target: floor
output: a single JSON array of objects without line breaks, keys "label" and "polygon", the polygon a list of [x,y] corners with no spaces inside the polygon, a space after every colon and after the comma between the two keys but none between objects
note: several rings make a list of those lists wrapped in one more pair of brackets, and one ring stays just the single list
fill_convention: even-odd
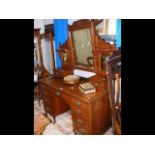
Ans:
[{"label": "floor", "polygon": [[[56,122],[55,124],[51,123],[47,125],[43,132],[43,135],[74,135],[73,131],[73,127],[72,122],[70,111],[69,111],[65,113],[56,117]],[[41,106],[39,106],[38,101],[34,101],[34,114],[43,114],[45,113],[42,101],[41,102]],[[113,135],[112,130],[112,128],[111,128],[105,133],[103,134],[105,135]],[[52,120],[53,120],[52,116],[48,114],[48,117]]]}]

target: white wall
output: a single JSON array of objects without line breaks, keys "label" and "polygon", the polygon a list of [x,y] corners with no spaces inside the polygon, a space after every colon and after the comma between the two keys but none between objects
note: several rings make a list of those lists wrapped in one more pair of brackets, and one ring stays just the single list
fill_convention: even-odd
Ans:
[{"label": "white wall", "polygon": [[[53,23],[53,19],[34,19],[34,28],[40,28],[41,29],[40,32],[43,33],[44,33],[45,29],[44,31],[44,26],[48,24],[52,24]],[[109,35],[114,34],[116,34],[116,19],[109,19],[108,29],[108,33]],[[78,20],[80,19],[68,19],[68,23],[69,25],[73,24],[73,22]]]},{"label": "white wall", "polygon": [[[109,19],[108,28],[108,35],[115,35],[116,33],[116,19]],[[80,19],[68,19],[68,24],[71,25],[73,24],[73,22],[78,20]]]},{"label": "white wall", "polygon": [[112,35],[116,34],[116,19],[109,19],[108,30],[108,35]]},{"label": "white wall", "polygon": [[44,26],[50,24],[54,23],[53,22],[53,19],[34,19],[34,28],[40,28],[40,32],[41,34],[45,32]]},{"label": "white wall", "polygon": [[79,20],[77,19],[68,19],[68,24],[71,25],[74,23],[72,22]]}]

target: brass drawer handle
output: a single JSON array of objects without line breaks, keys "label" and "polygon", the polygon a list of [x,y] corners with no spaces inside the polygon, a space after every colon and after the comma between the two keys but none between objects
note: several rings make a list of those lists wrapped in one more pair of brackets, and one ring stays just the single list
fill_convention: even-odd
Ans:
[{"label": "brass drawer handle", "polygon": [[76,104],[76,106],[80,106],[81,103],[78,101],[74,104]]},{"label": "brass drawer handle", "polygon": [[61,93],[58,91],[56,91],[55,95],[58,96],[60,96]]},{"label": "brass drawer handle", "polygon": [[77,124],[81,124],[83,122],[79,119],[77,120],[76,121]]},{"label": "brass drawer handle", "polygon": [[81,114],[81,110],[76,110],[77,115],[78,114]]}]

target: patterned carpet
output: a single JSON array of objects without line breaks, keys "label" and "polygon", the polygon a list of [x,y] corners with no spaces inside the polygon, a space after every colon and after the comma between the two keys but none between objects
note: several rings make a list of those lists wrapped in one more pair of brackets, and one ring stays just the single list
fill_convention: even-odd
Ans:
[{"label": "patterned carpet", "polygon": [[[51,123],[47,125],[43,132],[43,135],[74,135],[73,131],[73,127],[72,123],[71,114],[69,110],[68,112],[64,113],[63,114],[56,117],[56,123],[54,124]],[[38,105],[38,101],[34,101],[34,114],[45,114],[45,113],[42,101],[41,102],[41,106]],[[103,134],[106,135],[110,135],[114,134],[112,132],[112,128],[111,128],[105,133]],[[52,116],[50,115],[47,116],[52,120],[53,120]]]}]

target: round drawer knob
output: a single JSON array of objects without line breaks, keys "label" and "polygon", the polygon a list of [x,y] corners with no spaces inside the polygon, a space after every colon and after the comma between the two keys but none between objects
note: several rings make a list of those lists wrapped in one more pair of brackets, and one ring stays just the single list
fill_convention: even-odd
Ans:
[{"label": "round drawer knob", "polygon": [[58,96],[60,96],[61,93],[58,91],[56,91],[55,95]]},{"label": "round drawer knob", "polygon": [[81,111],[80,110],[76,110],[77,115],[78,114],[81,114]]},{"label": "round drawer knob", "polygon": [[74,104],[76,104],[76,106],[80,106],[81,103],[78,101]]},{"label": "round drawer knob", "polygon": [[81,124],[83,122],[79,119],[77,120],[76,121],[77,124]]}]

